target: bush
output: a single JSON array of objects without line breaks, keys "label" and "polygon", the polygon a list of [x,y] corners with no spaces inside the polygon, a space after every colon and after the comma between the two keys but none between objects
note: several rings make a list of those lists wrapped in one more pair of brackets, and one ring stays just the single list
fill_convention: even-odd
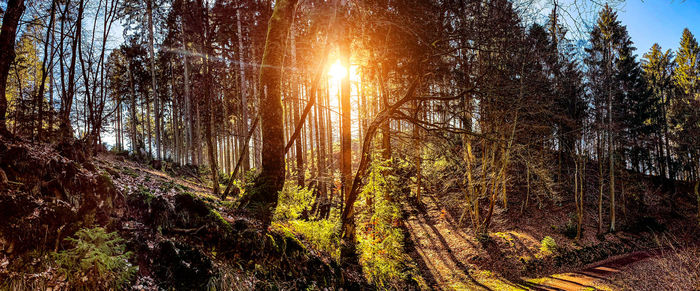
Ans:
[{"label": "bush", "polygon": [[[386,174],[387,169],[387,163],[377,156],[373,160],[368,172],[367,183],[362,187],[360,203],[358,210],[357,248],[360,263],[368,280],[381,288],[394,289],[401,289],[400,284],[409,278],[413,269],[409,266],[411,262],[404,252],[404,234],[401,228],[401,211],[399,205],[385,198],[395,196],[399,190],[397,179],[393,174]],[[370,208],[367,201],[373,201]]]},{"label": "bush", "polygon": [[300,220],[293,220],[288,222],[286,225],[291,231],[298,234],[315,249],[326,253],[335,259],[339,259],[340,251],[340,240],[336,228],[337,222],[329,220],[308,221]]},{"label": "bush", "polygon": [[125,251],[124,240],[115,232],[108,233],[101,227],[88,229],[84,228],[78,231],[73,238],[64,239],[71,244],[72,248],[53,254],[60,271],[65,275],[72,289],[87,290],[97,290],[120,289],[132,279],[138,268],[130,264],[128,260],[133,253]]},{"label": "bush", "polygon": [[297,219],[301,217],[305,219],[314,203],[315,199],[313,191],[307,188],[302,188],[298,186],[297,187],[293,181],[287,181],[279,195],[278,204],[275,210],[273,218],[274,221],[285,221]]},{"label": "bush", "polygon": [[541,254],[546,255],[552,254],[558,251],[558,246],[556,242],[553,238],[549,236],[545,236],[542,240],[541,242],[540,251]]}]

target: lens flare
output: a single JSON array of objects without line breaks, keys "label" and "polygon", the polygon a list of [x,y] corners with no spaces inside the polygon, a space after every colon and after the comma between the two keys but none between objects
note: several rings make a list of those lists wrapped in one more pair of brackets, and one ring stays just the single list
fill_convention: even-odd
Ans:
[{"label": "lens flare", "polygon": [[347,73],[347,69],[340,63],[340,60],[337,60],[329,69],[328,74],[332,79],[337,80],[341,80],[346,77]]}]

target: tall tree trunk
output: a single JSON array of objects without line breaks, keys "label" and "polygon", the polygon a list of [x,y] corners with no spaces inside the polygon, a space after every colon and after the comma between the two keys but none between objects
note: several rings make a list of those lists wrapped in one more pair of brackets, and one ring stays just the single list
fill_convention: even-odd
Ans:
[{"label": "tall tree trunk", "polygon": [[[390,160],[392,155],[391,138],[390,133],[391,131],[390,122],[387,122],[382,125],[382,146],[383,152],[382,157],[386,160]],[[382,98],[379,102],[381,103],[381,110],[387,109],[389,103],[388,96],[388,92],[386,89],[384,82],[385,77],[384,74],[384,70],[380,68],[379,79],[379,86],[381,93]]]},{"label": "tall tree trunk", "polygon": [[[159,99],[157,95],[157,87],[155,71],[155,62],[154,39],[153,10],[153,0],[147,0],[148,27],[149,39],[149,44],[150,66],[152,85],[152,97],[154,101],[155,127],[156,158],[160,160],[162,159],[161,152],[161,139],[160,112]],[[149,130],[149,136],[150,134],[150,128]],[[150,149],[150,143],[149,145],[149,151]]]},{"label": "tall tree trunk", "polygon": [[39,89],[36,98],[37,105],[38,109],[37,128],[37,138],[42,141],[43,133],[43,105],[45,85],[48,74],[47,61],[47,60],[50,55],[49,68],[52,68],[53,60],[53,46],[49,52],[50,43],[49,45],[49,40],[52,35],[53,31],[55,16],[56,1],[52,0],[51,4],[50,13],[50,17],[45,39],[44,46],[44,54],[41,67],[42,71],[41,76],[41,82],[39,85]]},{"label": "tall tree trunk", "polygon": [[[247,93],[248,95],[245,73],[244,60],[244,54],[243,35],[241,21],[241,10],[240,8],[236,10],[238,41],[238,51],[240,80],[241,104],[241,133],[245,135],[248,131],[248,107]],[[249,150],[244,152],[246,156],[243,160],[243,167],[244,173],[250,170]],[[240,146],[249,146],[245,143],[241,143]],[[240,140],[243,140],[245,137],[241,135]]]},{"label": "tall tree trunk", "polygon": [[340,62],[346,72],[344,77],[341,81],[340,95],[341,123],[340,129],[341,143],[340,151],[341,155],[340,165],[341,169],[341,176],[342,194],[347,203],[352,175],[351,128],[351,107],[350,96],[351,92],[350,77],[350,39],[347,37],[340,42]]},{"label": "tall tree trunk", "polygon": [[318,179],[318,197],[320,198],[318,202],[319,206],[319,217],[327,218],[330,210],[330,203],[328,200],[326,189],[326,164],[325,160],[326,156],[326,142],[323,113],[324,111],[320,105],[324,104],[322,96],[317,95],[320,94],[320,90],[315,90],[309,94],[316,94],[319,102],[319,106],[315,106],[316,111],[315,120],[316,128],[318,133],[317,138],[317,143],[320,148],[316,151],[318,168],[317,181]]},{"label": "tall tree trunk", "polygon": [[7,7],[3,17],[3,21],[0,33],[0,135],[8,135],[9,133],[6,126],[6,117],[7,107],[6,90],[7,80],[11,63],[15,60],[15,41],[18,23],[25,9],[24,0],[9,0],[7,3]]},{"label": "tall tree trunk", "polygon": [[[422,159],[421,156],[421,149],[420,130],[418,125],[415,122],[413,125],[413,136],[415,155],[416,179],[416,188],[415,193],[417,202],[420,202],[421,196],[422,171],[421,166]],[[415,100],[413,105],[414,107],[414,119],[419,120],[420,106],[419,101]]]},{"label": "tall tree trunk", "polygon": [[283,128],[283,113],[280,88],[284,63],[285,46],[288,33],[292,24],[294,12],[296,8],[297,0],[278,0],[275,4],[273,13],[269,21],[266,42],[260,70],[260,109],[260,113],[262,136],[262,169],[255,182],[253,193],[249,194],[248,209],[257,205],[257,216],[262,220],[264,227],[270,224],[272,214],[277,204],[278,192],[283,188],[285,177],[284,150],[285,146]]},{"label": "tall tree trunk", "polygon": [[131,96],[131,106],[130,110],[131,118],[131,148],[132,152],[138,155],[141,155],[140,146],[137,142],[137,133],[136,131],[137,121],[136,106],[137,108],[136,99],[136,95],[133,75],[130,69],[131,65],[129,63],[127,66],[127,72],[129,76]]},{"label": "tall tree trunk", "polygon": [[78,45],[81,45],[82,25],[82,21],[84,9],[84,0],[81,0],[78,9],[77,18],[71,49],[71,56],[68,80],[68,89],[66,93],[62,98],[62,104],[60,120],[61,120],[60,130],[62,139],[71,139],[73,134],[70,122],[70,114],[75,93],[76,82],[75,81],[75,70]]},{"label": "tall tree trunk", "polygon": [[614,162],[615,156],[614,158],[613,123],[612,100],[612,96],[610,95],[608,103],[609,119],[608,125],[609,127],[608,136],[609,134],[608,140],[609,168],[609,179],[610,211],[610,232],[615,232],[615,209],[615,185]]},{"label": "tall tree trunk", "polygon": [[195,150],[193,141],[192,112],[192,101],[190,91],[189,73],[188,50],[184,32],[184,22],[181,17],[180,21],[182,33],[181,34],[182,48],[184,52],[183,54],[184,80],[183,84],[184,90],[184,111],[185,135],[184,143],[185,151],[185,164],[195,164]]},{"label": "tall tree trunk", "polygon": [[[213,79],[210,63],[210,59],[212,52],[209,40],[210,36],[209,20],[208,9],[203,0],[198,1],[199,6],[202,10],[202,20],[203,26],[201,31],[202,43],[201,51],[205,54],[202,58],[204,67],[204,89],[205,107],[204,118],[207,118],[204,122],[204,136],[207,148],[208,158],[210,169],[212,173],[213,194],[219,196],[219,186],[218,177],[219,173],[217,165],[217,154],[216,137],[214,136],[215,112],[212,100],[214,97],[212,93]],[[198,115],[198,124],[200,118]]]}]

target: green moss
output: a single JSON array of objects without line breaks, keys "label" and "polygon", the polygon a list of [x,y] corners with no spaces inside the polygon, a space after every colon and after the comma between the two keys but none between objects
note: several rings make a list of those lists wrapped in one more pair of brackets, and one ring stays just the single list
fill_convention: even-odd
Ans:
[{"label": "green moss", "polygon": [[218,211],[214,209],[210,209],[210,211],[208,217],[213,220],[216,224],[226,231],[228,232],[232,232],[232,227],[221,215]]}]

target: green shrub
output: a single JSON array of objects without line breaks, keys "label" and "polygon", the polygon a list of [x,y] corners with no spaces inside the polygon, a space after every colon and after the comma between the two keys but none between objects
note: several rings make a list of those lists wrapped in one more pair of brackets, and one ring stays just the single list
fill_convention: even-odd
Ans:
[{"label": "green shrub", "polygon": [[293,232],[298,234],[315,249],[326,253],[335,259],[339,259],[340,251],[340,240],[336,229],[337,223],[333,221],[329,220],[308,221],[302,220],[291,220],[285,225]]},{"label": "green shrub", "polygon": [[549,236],[546,236],[542,239],[540,249],[540,253],[544,255],[552,254],[558,250],[558,246],[556,242],[553,238]]},{"label": "green shrub", "polygon": [[285,221],[297,219],[303,216],[307,216],[313,206],[315,199],[313,191],[307,188],[302,188],[298,186],[297,187],[293,181],[287,181],[279,195],[278,204],[275,210],[273,218],[274,221]]},{"label": "green shrub", "polygon": [[[410,277],[412,268],[408,267],[411,262],[404,252],[404,234],[401,228],[401,211],[399,205],[385,198],[395,196],[399,188],[397,178],[392,174],[387,174],[388,164],[377,155],[370,166],[366,184],[362,188],[360,201],[358,209],[357,249],[359,256],[360,263],[368,280],[381,288],[400,288],[399,285]],[[371,205],[367,204],[372,201]]]},{"label": "green shrub", "polygon": [[73,238],[65,238],[73,246],[63,251],[52,254],[55,259],[60,271],[65,275],[72,289],[85,290],[97,290],[122,289],[131,279],[139,268],[130,264],[128,260],[133,253],[125,251],[124,240],[115,232],[107,233],[103,227],[85,228],[78,231]]}]

